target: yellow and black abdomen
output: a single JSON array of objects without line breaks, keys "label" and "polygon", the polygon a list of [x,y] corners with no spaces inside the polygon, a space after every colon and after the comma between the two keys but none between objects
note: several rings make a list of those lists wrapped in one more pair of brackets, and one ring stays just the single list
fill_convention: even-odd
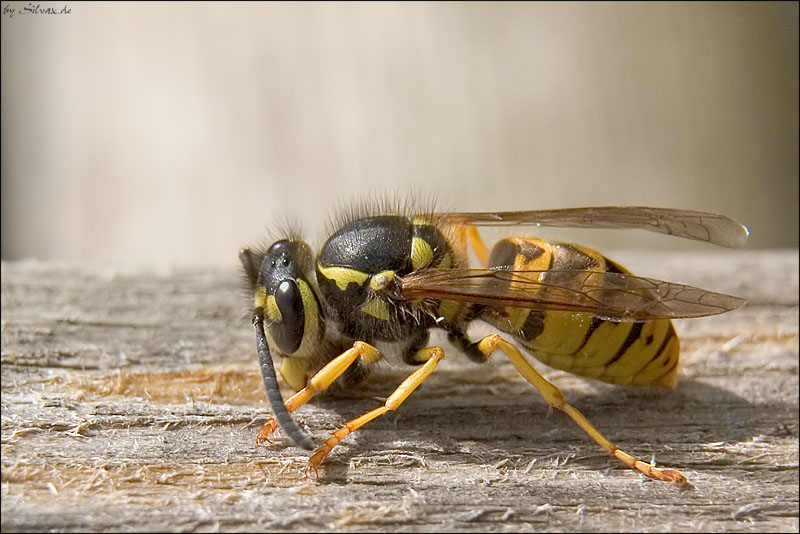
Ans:
[{"label": "yellow and black abdomen", "polygon": [[[520,308],[507,307],[483,310],[482,318],[504,332],[511,334],[535,357],[549,366],[575,374],[622,385],[674,387],[679,356],[679,342],[670,320],[659,320],[631,322],[619,322],[601,318],[590,313],[533,310]],[[628,273],[625,269],[588,247],[559,243],[550,243],[534,238],[508,238],[494,245],[489,261],[489,268],[519,271],[577,271],[586,271]],[[541,274],[541,281],[546,283],[548,272]]]}]

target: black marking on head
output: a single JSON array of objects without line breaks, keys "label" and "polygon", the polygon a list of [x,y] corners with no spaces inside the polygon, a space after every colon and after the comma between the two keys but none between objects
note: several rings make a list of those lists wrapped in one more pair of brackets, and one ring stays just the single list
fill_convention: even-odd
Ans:
[{"label": "black marking on head", "polygon": [[305,275],[313,270],[313,254],[309,246],[303,241],[280,240],[273,244],[264,255],[259,271],[259,278],[261,283],[266,289],[268,295],[274,295],[283,280],[292,280],[305,279]]},{"label": "black marking on head", "polygon": [[[262,255],[258,271],[257,287],[264,287],[266,299],[274,298],[274,303],[280,313],[280,321],[271,315],[267,327],[274,343],[273,348],[286,356],[294,353],[302,344],[306,329],[309,325],[305,325],[305,307],[299,281],[309,283],[308,277],[313,276],[313,254],[306,242],[283,239],[272,244]],[[254,260],[250,258],[247,262],[252,266]],[[255,305],[262,305],[258,301]],[[253,267],[245,267],[246,270]]]}]

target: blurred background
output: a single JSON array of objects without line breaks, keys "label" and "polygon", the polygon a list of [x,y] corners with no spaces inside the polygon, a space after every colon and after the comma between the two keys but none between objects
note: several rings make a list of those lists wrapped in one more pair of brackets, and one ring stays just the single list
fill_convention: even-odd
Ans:
[{"label": "blurred background", "polygon": [[[200,265],[234,267],[239,246],[261,241],[288,219],[301,222],[310,237],[320,237],[335,207],[368,194],[436,196],[444,207],[458,211],[531,209],[596,205],[650,205],[724,212],[751,228],[750,249],[798,247],[798,3],[474,3],[92,3],[38,2],[58,14],[26,12],[27,2],[2,2],[2,259],[34,258],[135,269]],[[641,247],[695,249],[694,243],[633,231],[546,230],[545,237],[572,239],[609,250]]]}]

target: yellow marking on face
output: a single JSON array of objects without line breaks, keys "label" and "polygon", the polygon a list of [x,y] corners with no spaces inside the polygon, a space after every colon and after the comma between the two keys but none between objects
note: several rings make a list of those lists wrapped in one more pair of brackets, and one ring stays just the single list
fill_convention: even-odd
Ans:
[{"label": "yellow marking on face", "polygon": [[316,298],[311,287],[302,278],[296,281],[300,291],[304,309],[304,329],[302,341],[300,347],[295,351],[294,356],[304,358],[311,356],[317,352],[319,340],[321,336],[319,320],[319,310]]},{"label": "yellow marking on face", "polygon": [[361,311],[366,314],[381,320],[388,320],[389,316],[389,311],[387,303],[385,301],[377,299],[370,299],[361,306]]},{"label": "yellow marking on face", "polygon": [[266,297],[266,306],[265,308],[267,317],[271,322],[276,323],[280,323],[282,320],[282,315],[278,306],[275,298],[272,294]]},{"label": "yellow marking on face", "polygon": [[421,269],[429,265],[433,258],[433,250],[429,243],[427,243],[424,239],[417,237],[412,238],[411,255],[411,259],[413,270]]},{"label": "yellow marking on face", "polygon": [[286,383],[296,391],[303,389],[306,385],[310,363],[308,359],[302,358],[284,358],[280,363],[279,371]]},{"label": "yellow marking on face", "polygon": [[318,271],[327,278],[335,282],[337,286],[340,290],[345,291],[350,283],[354,283],[361,285],[366,281],[369,276],[368,274],[355,269],[343,267],[329,267],[318,264]]},{"label": "yellow marking on face", "polygon": [[427,226],[431,225],[431,223],[430,218],[429,218],[422,216],[417,216],[413,218],[412,219],[412,223],[413,225],[422,226]]},{"label": "yellow marking on face", "polygon": [[266,306],[266,296],[267,298],[266,288],[263,286],[257,286],[254,297],[254,307],[264,309]]},{"label": "yellow marking on face", "polygon": [[370,288],[374,291],[379,291],[385,288],[395,277],[395,272],[390,270],[386,270],[376,274],[371,277],[370,284]]}]

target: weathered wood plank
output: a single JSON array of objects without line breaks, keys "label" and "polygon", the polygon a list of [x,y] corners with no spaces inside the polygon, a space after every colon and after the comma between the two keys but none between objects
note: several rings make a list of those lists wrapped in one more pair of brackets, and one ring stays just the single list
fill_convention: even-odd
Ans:
[{"label": "weathered wood plank", "polygon": [[[244,300],[234,271],[178,271],[167,275],[127,274],[32,262],[2,264],[2,531],[347,530],[351,531],[664,530],[798,531],[798,252],[717,252],[683,257],[635,252],[618,256],[636,272],[746,296],[750,305],[724,316],[677,322],[683,345],[683,375],[674,393],[633,390],[592,383],[559,371],[546,372],[595,425],[627,451],[682,471],[695,487],[687,490],[645,480],[607,456],[560,412],[548,416],[545,404],[500,356],[485,366],[473,365],[450,349],[441,369],[400,408],[347,438],[328,460],[319,482],[301,478],[307,455],[279,438],[271,448],[256,447],[254,437],[267,412]],[[386,367],[369,386],[351,394],[335,394],[300,409],[295,418],[319,442],[346,420],[376,406],[402,377],[404,369]]]}]

